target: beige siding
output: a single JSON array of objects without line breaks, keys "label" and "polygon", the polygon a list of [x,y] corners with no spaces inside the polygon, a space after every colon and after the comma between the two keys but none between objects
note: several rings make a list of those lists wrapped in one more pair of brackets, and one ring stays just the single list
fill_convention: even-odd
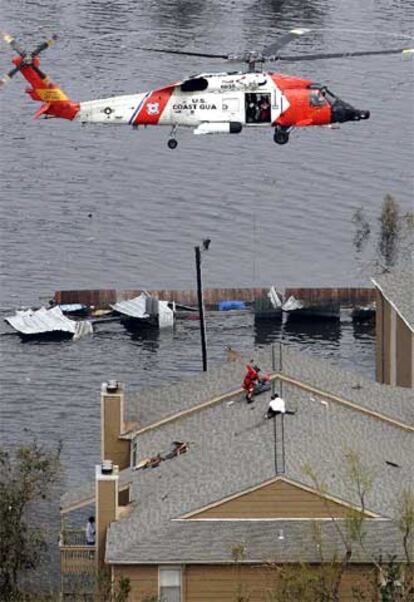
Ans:
[{"label": "beige siding", "polygon": [[118,465],[120,470],[129,467],[130,461],[130,446],[129,441],[125,440],[119,439],[119,435],[123,430],[122,399],[122,395],[108,395],[104,394],[102,397],[102,448],[101,452],[102,460],[106,459],[111,460],[114,464]]},{"label": "beige siding", "polygon": [[384,324],[383,322],[384,318],[383,314],[384,310],[384,301],[382,295],[378,289],[376,292],[376,378],[377,382],[382,383],[384,382],[384,333]]},{"label": "beige siding", "polygon": [[208,566],[188,565],[185,571],[185,579],[184,602],[233,602],[238,599],[237,594],[245,594],[249,602],[266,601],[266,593],[272,587],[274,580],[268,569],[257,566]]},{"label": "beige siding", "polygon": [[[202,566],[188,565],[185,572],[185,588],[183,602],[233,602],[238,599],[237,595],[243,595],[251,602],[266,602],[270,600],[272,591],[278,591],[278,575],[279,567],[266,568],[258,566]],[[353,595],[353,588],[358,587],[368,594],[373,577],[372,567],[362,566],[356,566],[348,568],[341,582],[339,593],[339,599],[343,602],[355,602]],[[292,574],[297,573],[295,567],[290,566],[287,570]],[[332,576],[327,568],[322,571],[326,577]],[[308,569],[317,572],[319,568]],[[374,600],[370,596],[368,600]]]},{"label": "beige siding", "polygon": [[125,565],[114,566],[114,577],[117,581],[121,575],[130,579],[131,592],[128,599],[128,602],[142,602],[149,598],[158,594],[158,566],[156,565],[147,566],[143,565],[133,565],[131,566]]},{"label": "beige siding", "polygon": [[190,517],[193,518],[323,518],[331,516],[342,517],[347,513],[347,508],[337,503],[322,499],[318,494],[307,491],[292,484],[279,480],[272,483],[206,510]]},{"label": "beige siding", "polygon": [[398,314],[385,299],[379,291],[377,291],[376,308],[376,378],[378,382],[386,384],[394,384],[407,387],[413,387],[414,383],[413,367],[414,363],[413,357],[414,353],[414,336],[408,327]]},{"label": "beige siding", "polygon": [[384,299],[383,312],[383,365],[384,369],[383,378],[383,382],[386,384],[390,384],[391,380],[391,335],[392,337],[391,328],[391,314],[392,308]]},{"label": "beige siding", "polygon": [[97,480],[96,487],[97,496],[96,501],[97,516],[96,519],[96,539],[97,553],[96,557],[98,566],[103,566],[104,562],[106,535],[109,524],[115,519],[116,515],[117,497],[118,493],[115,479],[109,479],[107,480]]},{"label": "beige siding", "polygon": [[[278,576],[281,570],[286,570],[291,575],[297,575],[303,569],[287,564],[285,569],[279,566],[241,565],[230,565],[187,565],[183,570],[183,593],[182,602],[233,602],[243,595],[251,602],[269,602],[272,591],[280,591],[281,585]],[[113,567],[115,581],[122,576],[130,579],[131,591],[128,602],[143,602],[158,594],[158,566],[128,565],[118,565]],[[375,570],[372,566],[364,565],[349,566],[342,579],[339,592],[341,602],[354,602],[353,589],[356,588],[368,595],[372,593],[371,584],[375,582]],[[334,574],[326,567],[321,570],[327,580],[333,580]],[[315,566],[305,569],[316,573],[321,571],[320,567]],[[374,600],[371,594],[367,599]]]},{"label": "beige siding", "polygon": [[414,353],[413,346],[413,335],[405,322],[397,314],[397,346],[396,350],[397,374],[397,385],[407,387],[412,387],[412,354]]}]

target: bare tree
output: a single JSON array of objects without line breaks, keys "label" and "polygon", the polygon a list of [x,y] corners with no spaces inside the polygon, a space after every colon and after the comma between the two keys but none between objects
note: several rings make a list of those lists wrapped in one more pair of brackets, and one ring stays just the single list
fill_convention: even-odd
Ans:
[{"label": "bare tree", "polygon": [[[403,214],[399,203],[391,194],[386,194],[383,201],[380,214],[377,219],[378,228],[370,222],[361,206],[354,213],[352,218],[355,228],[353,243],[358,254],[365,250],[368,265],[363,270],[374,270],[382,272],[387,271],[394,267],[403,268],[412,266],[412,254],[414,250],[414,214],[411,210]],[[376,243],[370,233],[375,231],[376,235]]]},{"label": "bare tree", "polygon": [[379,219],[380,227],[378,242],[378,251],[385,264],[385,268],[388,269],[393,266],[394,266],[397,260],[400,229],[400,212],[399,205],[395,198],[389,194],[387,194],[384,199],[381,214]]},{"label": "bare tree", "polygon": [[48,450],[34,441],[29,446],[17,448],[13,453],[0,448],[0,590],[2,594],[2,601],[17,600],[20,595],[18,584],[18,579],[22,572],[35,569],[41,560],[47,548],[44,533],[40,530],[30,525],[28,519],[28,512],[37,501],[46,499],[58,477],[61,447],[54,450]]}]

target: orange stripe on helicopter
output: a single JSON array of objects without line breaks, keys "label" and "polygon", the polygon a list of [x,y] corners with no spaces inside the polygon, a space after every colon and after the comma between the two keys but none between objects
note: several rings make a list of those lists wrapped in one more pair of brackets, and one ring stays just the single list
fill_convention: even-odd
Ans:
[{"label": "orange stripe on helicopter", "polygon": [[157,125],[166,106],[173,93],[175,86],[169,86],[169,87],[153,91],[144,102],[135,119],[132,125]]}]

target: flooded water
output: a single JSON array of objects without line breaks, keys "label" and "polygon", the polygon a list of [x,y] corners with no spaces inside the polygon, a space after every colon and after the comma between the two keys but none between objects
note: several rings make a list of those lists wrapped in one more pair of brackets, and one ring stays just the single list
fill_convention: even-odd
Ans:
[{"label": "flooded water", "polygon": [[[274,145],[271,130],[243,132],[240,136],[197,137],[186,131],[178,134],[179,146],[174,152],[167,148],[168,129],[157,128],[135,131],[127,127],[84,126],[58,120],[36,121],[31,118],[38,106],[24,94],[25,82],[17,75],[1,94],[1,172],[0,257],[3,271],[0,298],[2,316],[17,305],[36,305],[49,298],[57,288],[191,288],[195,287],[194,246],[207,236],[213,241],[203,264],[205,286],[327,286],[369,284],[370,271],[355,253],[353,215],[360,206],[375,226],[385,193],[394,195],[404,212],[412,208],[413,120],[413,61],[397,56],[282,64],[273,69],[319,81],[359,108],[371,110],[371,120],[332,130],[321,128],[294,132],[287,146]],[[388,48],[410,45],[414,13],[412,0],[306,0],[251,0],[231,1],[173,0],[32,2],[2,0],[2,26],[30,48],[52,32],[59,32],[62,41],[42,55],[42,67],[75,101],[142,91],[181,79],[190,73],[224,71],[229,65],[207,59],[145,53],[133,47],[152,46],[222,53],[263,47],[287,29],[297,25],[315,30],[290,45],[289,53]],[[101,381],[117,377],[131,390],[193,374],[200,370],[198,322],[179,322],[173,334],[133,337],[116,324],[108,324],[93,336],[76,342],[22,343],[17,336],[2,336],[2,394],[0,404],[0,445],[24,441],[23,428],[27,427],[43,441],[63,440],[67,485],[75,485],[91,474],[99,453],[99,389]],[[374,358],[372,331],[355,331],[347,318],[338,326],[285,328],[284,340],[373,376]],[[251,316],[210,315],[207,323],[211,363],[223,361],[226,344],[245,351],[280,339],[279,327],[255,325]],[[0,55],[0,69],[7,72],[11,55],[7,47]]]}]

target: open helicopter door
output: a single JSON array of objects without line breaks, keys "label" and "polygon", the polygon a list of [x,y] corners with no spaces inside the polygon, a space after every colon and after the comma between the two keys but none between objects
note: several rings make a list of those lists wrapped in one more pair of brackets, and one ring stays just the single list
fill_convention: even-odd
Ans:
[{"label": "open helicopter door", "polygon": [[263,92],[245,93],[246,125],[265,125],[271,123],[272,101],[270,92],[264,91]]}]

